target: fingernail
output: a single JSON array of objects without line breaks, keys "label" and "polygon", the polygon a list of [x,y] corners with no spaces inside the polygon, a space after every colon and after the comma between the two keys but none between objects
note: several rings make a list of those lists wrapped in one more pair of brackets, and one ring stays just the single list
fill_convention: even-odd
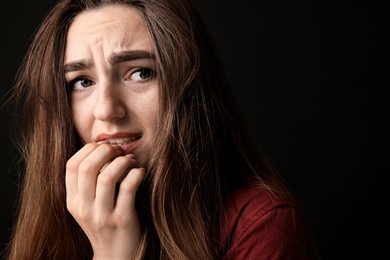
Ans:
[{"label": "fingernail", "polygon": [[135,155],[133,154],[127,154],[124,156],[132,159],[135,159]]},{"label": "fingernail", "polygon": [[112,145],[112,146],[122,153],[123,151],[122,147],[118,145]]}]

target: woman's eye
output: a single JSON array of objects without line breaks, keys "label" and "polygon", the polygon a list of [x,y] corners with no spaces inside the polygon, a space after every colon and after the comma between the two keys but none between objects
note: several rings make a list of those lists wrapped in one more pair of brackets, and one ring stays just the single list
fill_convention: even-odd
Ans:
[{"label": "woman's eye", "polygon": [[153,70],[148,68],[141,68],[132,72],[130,76],[130,80],[137,81],[146,81],[152,79],[154,75],[155,74]]},{"label": "woman's eye", "polygon": [[86,88],[90,87],[93,83],[91,80],[84,78],[81,78],[74,80],[69,83],[68,85],[69,89],[78,91],[83,90]]}]

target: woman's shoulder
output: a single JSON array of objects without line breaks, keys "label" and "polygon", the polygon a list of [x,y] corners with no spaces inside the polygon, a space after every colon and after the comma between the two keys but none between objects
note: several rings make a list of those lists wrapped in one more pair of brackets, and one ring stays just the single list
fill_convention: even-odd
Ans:
[{"label": "woman's shoulder", "polygon": [[225,247],[226,254],[224,259],[243,259],[239,257],[249,256],[253,257],[264,256],[260,259],[272,259],[280,257],[284,259],[306,259],[305,256],[309,248],[309,238],[303,217],[300,210],[291,197],[286,194],[277,193],[265,188],[241,188],[233,192],[226,200],[225,209],[226,214],[224,224],[221,229],[222,233],[222,240]]},{"label": "woman's shoulder", "polygon": [[235,212],[240,213],[244,212],[247,214],[263,214],[275,208],[286,207],[294,207],[295,203],[290,197],[287,193],[282,193],[273,191],[265,187],[248,187],[246,188],[240,188],[235,190],[227,199],[225,204],[226,206],[226,210]]},{"label": "woman's shoulder", "polygon": [[236,236],[240,236],[240,233],[243,232],[255,222],[270,217],[270,214],[281,213],[287,218],[288,218],[290,214],[296,211],[295,203],[286,195],[273,192],[265,188],[241,188],[234,191],[227,199],[225,203],[225,214],[227,227],[230,231],[235,230]]}]

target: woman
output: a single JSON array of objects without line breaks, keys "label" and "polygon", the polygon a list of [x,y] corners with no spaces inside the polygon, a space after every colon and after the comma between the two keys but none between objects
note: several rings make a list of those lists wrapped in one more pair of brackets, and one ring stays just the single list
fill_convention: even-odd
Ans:
[{"label": "woman", "polygon": [[282,182],[264,154],[258,149],[242,121],[212,42],[197,12],[188,0],[63,0],[56,5],[39,28],[19,74],[13,97],[19,105],[19,122],[23,123],[19,142],[25,166],[18,216],[9,249],[9,259],[152,259],[308,259],[311,248],[299,207]]}]

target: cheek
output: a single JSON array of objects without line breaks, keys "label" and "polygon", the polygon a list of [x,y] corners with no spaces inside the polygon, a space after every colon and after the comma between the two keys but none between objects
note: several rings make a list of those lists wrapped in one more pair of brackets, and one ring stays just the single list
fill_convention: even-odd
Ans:
[{"label": "cheek", "polygon": [[157,126],[157,122],[159,111],[159,103],[157,98],[154,98],[148,105],[145,110],[145,121],[146,119],[145,125],[147,125],[153,133],[155,131]]},{"label": "cheek", "polygon": [[88,112],[83,109],[80,106],[76,107],[77,106],[72,105],[72,111],[73,123],[77,133],[83,144],[85,144],[89,138],[90,127],[89,126]]},{"label": "cheek", "polygon": [[142,125],[147,128],[150,128],[156,124],[156,121],[159,110],[159,102],[157,88],[155,88],[139,96],[136,100],[136,102],[131,102],[128,106],[131,111],[136,114],[138,119]]}]

